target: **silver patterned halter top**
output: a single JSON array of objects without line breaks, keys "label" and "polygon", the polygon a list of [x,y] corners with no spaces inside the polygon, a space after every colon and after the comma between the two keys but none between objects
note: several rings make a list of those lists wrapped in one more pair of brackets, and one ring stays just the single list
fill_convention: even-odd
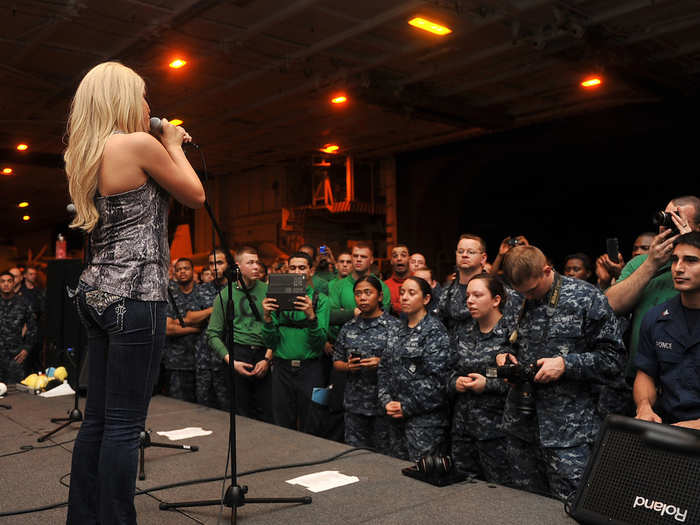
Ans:
[{"label": "silver patterned halter top", "polygon": [[170,257],[167,233],[169,194],[149,177],[146,183],[137,188],[123,193],[107,196],[96,195],[95,202],[100,218],[89,239],[89,260],[80,280],[99,290],[123,297],[146,301],[167,301],[168,270]]}]

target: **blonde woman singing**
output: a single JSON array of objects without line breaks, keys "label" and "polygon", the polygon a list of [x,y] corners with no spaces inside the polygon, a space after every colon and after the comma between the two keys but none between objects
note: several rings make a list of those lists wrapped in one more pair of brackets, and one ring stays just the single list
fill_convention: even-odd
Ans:
[{"label": "blonde woman singing", "polygon": [[95,67],[85,75],[74,96],[67,125],[68,144],[64,155],[71,197],[76,208],[76,216],[71,226],[89,233],[87,264],[81,276],[77,297],[78,310],[88,334],[89,386],[84,419],[74,446],[67,523],[72,524],[136,524],[134,496],[140,432],[144,429],[147,411],[165,337],[169,252],[167,237],[169,195],[188,207],[199,208],[204,202],[204,189],[181,149],[182,142],[192,140],[184,129],[162,121],[162,135],[157,139],[148,134],[150,109],[146,101],[144,80],[131,69],[115,62],[106,62]]}]

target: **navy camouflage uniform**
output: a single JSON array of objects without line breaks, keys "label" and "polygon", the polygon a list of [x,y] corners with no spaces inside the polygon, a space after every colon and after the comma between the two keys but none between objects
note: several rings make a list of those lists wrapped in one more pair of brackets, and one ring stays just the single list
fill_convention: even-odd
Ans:
[{"label": "navy camouflage uniform", "polygon": [[[379,402],[377,392],[377,370],[363,369],[359,371],[347,373],[344,395],[345,442],[351,446],[372,448],[382,453],[390,453],[387,447],[388,433],[388,424],[383,406]],[[352,352],[360,353],[362,358],[377,357],[381,359],[386,352],[388,342],[391,335],[397,333],[402,323],[384,311],[379,317],[370,319],[356,317],[344,324],[339,333],[334,348],[333,360],[347,362]]]},{"label": "navy camouflage uniform", "polygon": [[[467,298],[467,284],[458,283],[459,275],[456,279],[440,292],[437,310],[437,315],[446,328],[451,337],[456,337],[456,330],[464,331],[465,327],[470,327],[474,325],[465,322],[472,319],[466,304]],[[522,297],[510,287],[508,285],[504,285],[508,298],[503,308],[503,313],[504,321],[507,325],[513,323],[522,303]]]},{"label": "navy camouflage uniform", "polygon": [[459,273],[455,279],[448,286],[441,290],[438,302],[438,317],[447,329],[450,335],[454,337],[454,330],[457,325],[462,322],[471,319],[471,315],[466,305],[467,285],[459,283]]},{"label": "navy camouflage uniform", "polygon": [[[229,410],[231,405],[230,394],[231,387],[228,367],[223,359],[214,351],[209,348],[206,336],[206,331],[202,330],[198,337],[195,349],[196,383],[196,399],[197,403],[214,408]],[[199,306],[198,310],[203,310],[213,306],[214,300],[220,300],[219,290],[223,287],[219,287],[213,282],[203,283],[197,287]]]},{"label": "navy camouflage uniform", "polygon": [[508,340],[512,327],[507,325],[506,318],[502,317],[490,333],[481,333],[475,320],[463,321],[455,327],[455,336],[453,340],[457,355],[457,363],[448,381],[448,393],[455,398],[451,434],[452,457],[455,465],[459,470],[490,482],[505,484],[510,482],[510,462],[508,458],[505,436],[502,427],[503,413],[508,386],[502,379],[487,377],[485,390],[479,394],[470,391],[459,393],[456,388],[457,378],[474,372],[487,376],[486,369],[496,367],[496,355],[510,351]]},{"label": "navy camouflage uniform", "polygon": [[[24,378],[25,374],[23,365],[16,362],[13,358],[24,349],[30,353],[38,337],[38,329],[35,314],[29,302],[19,295],[15,295],[8,299],[0,298],[0,381],[9,384],[16,384]],[[26,333],[21,335],[25,324],[27,328]]]},{"label": "navy camouflage uniform", "polygon": [[22,297],[29,303],[37,321],[37,334],[32,348],[28,349],[29,355],[23,364],[24,369],[27,374],[34,370],[38,370],[42,368],[41,354],[43,346],[46,316],[46,291],[36,287],[29,289],[24,281],[17,295]]},{"label": "navy camouflage uniform", "polygon": [[378,397],[383,408],[391,401],[398,401],[401,405],[404,418],[389,418],[389,448],[394,456],[415,461],[428,454],[445,455],[447,446],[449,429],[449,415],[447,395],[445,387],[450,368],[450,340],[444,325],[435,317],[428,313],[413,329],[404,324],[390,337],[387,351],[383,356],[378,369]]},{"label": "navy camouflage uniform", "polygon": [[[200,333],[193,333],[179,336],[167,336],[163,356],[163,365],[166,375],[167,392],[170,397],[195,403],[196,398],[195,387],[195,348],[200,338]],[[196,311],[201,309],[200,298],[197,292],[198,285],[194,285],[190,293],[185,293],[176,285],[170,287],[177,311],[169,299],[168,304],[167,317],[178,322],[177,313],[184,317],[188,311]]]},{"label": "navy camouflage uniform", "polygon": [[700,327],[698,311],[687,311],[681,302],[681,296],[679,295],[649,310],[643,319],[640,329],[639,344],[634,359],[635,368],[650,376],[661,391],[653,410],[662,418],[664,423],[672,424],[681,421],[700,419]]},{"label": "navy camouflage uniform", "polygon": [[[604,294],[588,282],[555,274],[552,288],[542,300],[527,300],[518,327],[518,337],[512,351],[523,365],[535,364],[539,358],[564,357],[565,371],[558,380],[548,383],[534,383],[535,415],[525,415],[516,408],[516,388],[510,387],[504,413],[503,428],[508,434],[508,449],[513,469],[513,483],[520,488],[546,493],[566,501],[576,490],[582,478],[591,447],[599,431],[600,420],[596,411],[592,383],[603,383],[616,377],[621,372],[624,350],[618,322]],[[555,292],[560,278],[558,301]]]}]

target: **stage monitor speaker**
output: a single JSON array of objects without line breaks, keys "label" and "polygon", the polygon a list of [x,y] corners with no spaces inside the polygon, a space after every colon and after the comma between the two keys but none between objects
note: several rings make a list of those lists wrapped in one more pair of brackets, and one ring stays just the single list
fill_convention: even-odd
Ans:
[{"label": "stage monitor speaker", "polygon": [[615,525],[664,525],[681,523],[700,525],[700,432],[682,428],[646,422],[621,416],[608,416],[603,425],[597,442],[575,499],[572,515],[581,523]]},{"label": "stage monitor speaker", "polygon": [[[47,305],[46,336],[54,341],[60,357],[69,348],[77,349],[80,360],[79,387],[82,389],[87,387],[87,336],[78,316],[74,301],[67,295],[67,288],[76,289],[83,268],[82,261],[78,259],[57,259],[49,262],[47,268]],[[70,376],[71,385],[75,388]]]}]

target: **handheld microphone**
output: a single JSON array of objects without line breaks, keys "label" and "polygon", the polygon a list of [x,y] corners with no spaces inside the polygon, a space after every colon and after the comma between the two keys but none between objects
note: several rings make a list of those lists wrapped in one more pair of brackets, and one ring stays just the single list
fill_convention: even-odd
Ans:
[{"label": "handheld microphone", "polygon": [[150,132],[152,135],[156,135],[158,136],[162,134],[162,122],[160,118],[156,117],[151,117],[150,120]]},{"label": "handheld microphone", "polygon": [[66,207],[66,211],[69,213],[74,214],[76,213],[76,208],[74,204],[73,203],[69,203]]},{"label": "handheld microphone", "polygon": [[[150,129],[150,133],[158,138],[162,133],[162,122],[160,118],[156,117],[151,117],[149,123]],[[181,146],[191,146],[199,149],[199,146],[193,142],[183,142]]]}]

